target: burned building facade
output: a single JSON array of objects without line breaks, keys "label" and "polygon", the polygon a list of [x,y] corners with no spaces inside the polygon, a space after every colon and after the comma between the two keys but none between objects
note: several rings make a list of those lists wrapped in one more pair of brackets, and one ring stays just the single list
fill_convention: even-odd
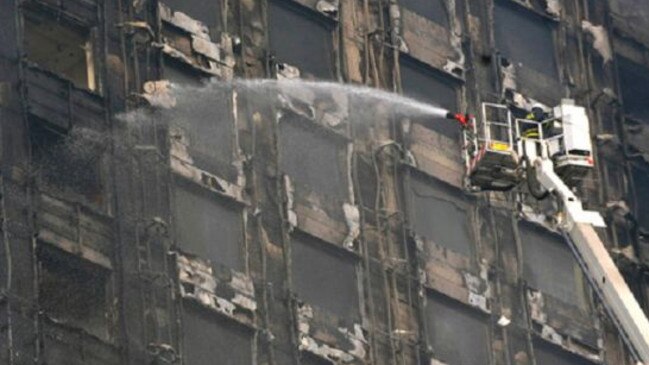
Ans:
[{"label": "burned building facade", "polygon": [[[481,102],[505,102],[526,109],[535,101],[551,106],[568,96],[588,108],[598,168],[580,186],[589,207],[604,214],[609,228],[599,232],[644,309],[649,310],[649,79],[649,5],[643,0],[112,0],[0,0],[0,364],[99,365],[128,364],[437,364],[460,365],[633,364],[632,356],[561,236],[519,215],[515,193],[468,194],[463,188],[464,167],[459,129],[450,123],[399,117],[387,102],[365,107],[352,95],[334,92],[325,95],[279,90],[283,104],[265,104],[263,96],[243,98],[233,89],[215,87],[205,79],[316,79],[376,87],[456,110],[478,110]],[[169,84],[212,91],[169,97]],[[133,117],[147,109],[147,118]]]}]

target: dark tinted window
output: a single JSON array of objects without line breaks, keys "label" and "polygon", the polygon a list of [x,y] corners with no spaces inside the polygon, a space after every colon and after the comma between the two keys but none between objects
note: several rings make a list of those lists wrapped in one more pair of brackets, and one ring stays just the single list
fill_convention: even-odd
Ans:
[{"label": "dark tinted window", "polygon": [[649,170],[645,169],[634,168],[632,171],[634,184],[635,195],[634,203],[636,211],[636,218],[639,224],[645,231],[649,233],[649,204],[646,203],[649,202]]},{"label": "dark tinted window", "polygon": [[464,307],[459,303],[455,303],[448,299],[437,295],[433,296],[429,294],[426,306],[426,319],[429,341],[429,345],[432,346],[435,358],[449,364],[468,365],[483,365],[489,363],[489,350],[487,317]]},{"label": "dark tinted window", "polygon": [[497,47],[501,54],[511,62],[529,68],[553,78],[557,78],[558,76],[554,53],[553,27],[551,22],[523,9],[516,9],[517,5],[497,2],[495,8],[494,20],[496,43]]},{"label": "dark tinted window", "polygon": [[34,170],[43,184],[58,191],[69,193],[83,197],[84,201],[99,206],[103,206],[103,187],[101,175],[101,162],[103,157],[104,145],[95,141],[100,134],[83,128],[74,128],[69,131],[63,131],[42,120],[34,118],[30,124],[30,136]]},{"label": "dark tinted window", "polygon": [[573,354],[567,352],[551,344],[545,343],[541,340],[534,340],[534,354],[537,364],[567,365],[595,365],[593,363]]},{"label": "dark tinted window", "polygon": [[175,212],[177,239],[180,248],[184,251],[227,266],[234,269],[241,270],[243,266],[243,249],[241,244],[243,237],[241,212],[237,209],[227,205],[212,194],[196,191],[192,188],[177,186],[175,190]]},{"label": "dark tinted window", "polygon": [[412,174],[410,187],[411,207],[411,216],[410,220],[416,233],[430,240],[439,245],[459,253],[470,255],[472,242],[469,230],[469,220],[460,193],[444,186],[439,182]]},{"label": "dark tinted window", "polygon": [[217,314],[208,312],[191,304],[183,307],[183,353],[184,363],[188,365],[249,365],[253,364],[252,349],[252,333],[246,329],[224,318],[219,318]]},{"label": "dark tinted window", "polygon": [[618,60],[618,66],[620,81],[620,85],[624,106],[625,113],[629,116],[633,118],[649,122],[649,88],[646,86],[649,85],[649,69],[641,66],[626,59],[620,57]]},{"label": "dark tinted window", "polygon": [[[420,101],[445,108],[454,111],[457,109],[457,94],[455,81],[443,76],[432,69],[406,57],[402,57],[400,70],[401,76],[401,81],[403,93],[407,96]],[[421,122],[432,129],[452,138],[456,138],[460,135],[458,125],[442,118],[427,118]]]},{"label": "dark tinted window", "polygon": [[335,78],[333,50],[332,44],[333,40],[333,35],[329,25],[317,14],[309,14],[304,11],[298,11],[297,7],[288,5],[285,0],[274,0],[269,2],[269,29],[270,49],[279,63],[287,63],[300,69],[303,77],[313,77],[323,79],[330,79]]},{"label": "dark tinted window", "polygon": [[218,31],[221,25],[221,0],[215,0],[206,1],[198,0],[164,0],[163,3],[169,6],[172,10],[181,12],[196,20],[200,21],[209,28],[211,37],[214,41],[218,35]]},{"label": "dark tinted window", "polygon": [[348,195],[346,173],[346,144],[318,130],[311,121],[292,113],[288,113],[281,119],[280,126],[279,146],[280,154],[280,166],[283,172],[288,174],[296,184],[298,190],[305,187],[312,191],[345,200]]},{"label": "dark tinted window", "polygon": [[107,287],[109,272],[98,266],[46,244],[41,244],[39,256],[40,269],[39,292],[39,303],[42,310],[52,319],[60,323],[73,327],[80,328],[93,335],[103,339],[108,339],[108,329],[107,314],[108,308]]},{"label": "dark tinted window", "polygon": [[584,290],[581,278],[581,270],[573,256],[571,249],[561,236],[551,233],[545,229],[528,224],[522,223],[519,228],[523,249],[524,269],[523,274],[525,279],[531,287],[569,304],[580,306],[585,306]]},{"label": "dark tinted window", "polygon": [[403,7],[439,24],[446,28],[449,27],[448,13],[443,3],[444,0],[401,0],[400,3]]},{"label": "dark tinted window", "polygon": [[303,234],[295,234],[292,240],[292,274],[294,289],[300,299],[306,303],[329,311],[343,318],[354,319],[358,318],[358,304],[359,298],[355,259],[346,256],[342,253],[336,252],[335,248],[325,246],[329,244]]}]

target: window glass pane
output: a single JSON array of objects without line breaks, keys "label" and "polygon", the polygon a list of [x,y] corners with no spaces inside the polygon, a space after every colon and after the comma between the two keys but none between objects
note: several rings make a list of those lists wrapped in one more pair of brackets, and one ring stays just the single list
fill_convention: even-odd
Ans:
[{"label": "window glass pane", "polygon": [[620,81],[620,85],[624,106],[625,114],[633,118],[644,121],[649,122],[649,88],[646,86],[649,85],[649,70],[622,57],[618,57],[618,66]]},{"label": "window glass pane", "polygon": [[224,265],[237,270],[243,270],[243,249],[241,245],[243,237],[241,212],[237,209],[229,206],[211,194],[199,192],[193,189],[177,186],[175,190],[175,213],[177,238],[179,246],[182,250]]},{"label": "window glass pane", "polygon": [[24,49],[29,60],[48,70],[66,78],[74,83],[77,87],[95,90],[94,69],[92,62],[92,53],[93,49],[88,30],[71,26],[48,17],[41,17],[34,14],[26,14],[24,20]]},{"label": "window glass pane", "polygon": [[287,63],[300,69],[304,78],[313,77],[323,79],[335,79],[333,49],[332,45],[333,35],[329,26],[322,21],[316,19],[317,14],[309,14],[297,10],[292,6],[285,4],[286,0],[274,0],[269,2],[269,38],[271,51],[279,63]]},{"label": "window glass pane", "polygon": [[300,299],[307,303],[326,310],[343,318],[352,319],[358,319],[358,284],[356,278],[356,264],[353,258],[345,257],[343,253],[336,252],[334,248],[327,247],[329,244],[303,234],[295,234],[292,240],[292,274],[294,289]]},{"label": "window glass pane", "polygon": [[169,6],[173,10],[182,12],[192,18],[201,22],[209,28],[212,40],[216,40],[218,35],[218,30],[220,29],[221,19],[221,1],[219,0],[204,1],[200,0],[164,0],[163,3]]},{"label": "window glass pane", "polygon": [[[402,57],[400,62],[401,82],[404,95],[426,103],[442,107],[452,111],[457,110],[457,93],[454,81],[436,73],[436,71],[406,57]],[[434,130],[452,138],[459,138],[460,129],[457,124],[442,118],[433,118],[427,117],[422,123]]]},{"label": "window glass pane", "polygon": [[553,345],[545,343],[539,339],[534,342],[534,354],[537,364],[567,365],[593,365],[595,364],[582,358],[564,351]]},{"label": "window glass pane", "polygon": [[442,0],[401,0],[400,3],[403,7],[416,13],[428,19],[433,21],[446,28],[449,28],[449,23],[448,14]]},{"label": "window glass pane", "polygon": [[412,211],[411,223],[416,233],[442,246],[461,254],[470,255],[472,242],[469,230],[469,222],[466,210],[462,203],[462,199],[459,192],[455,192],[443,186],[438,182],[412,174],[410,190]]},{"label": "window glass pane", "polygon": [[296,184],[298,189],[306,187],[311,191],[344,200],[348,198],[346,171],[346,144],[339,141],[333,137],[319,132],[316,126],[312,126],[313,122],[295,114],[289,113],[281,118],[279,135],[280,165],[282,171],[290,176]]},{"label": "window glass pane", "polygon": [[429,341],[433,349],[435,358],[449,364],[474,365],[483,365],[489,363],[488,327],[484,317],[478,313],[453,302],[449,299],[429,294],[426,306],[426,316]]},{"label": "window glass pane", "polygon": [[231,322],[225,318],[219,318],[217,314],[208,312],[201,308],[197,308],[193,305],[185,305],[183,309],[183,356],[185,365],[253,365],[252,348],[252,333],[239,325]]},{"label": "window glass pane", "polygon": [[558,78],[557,68],[554,55],[553,26],[549,21],[528,11],[517,9],[515,5],[496,2],[494,18],[495,35],[497,48],[504,57],[508,59],[511,63],[527,67],[552,78]]},{"label": "window glass pane", "polygon": [[39,255],[40,270],[39,291],[39,303],[42,310],[53,320],[66,325],[83,329],[87,332],[104,340],[108,339],[107,304],[107,286],[109,274],[105,269],[46,244],[41,244]]},{"label": "window glass pane", "polygon": [[581,279],[581,270],[573,256],[571,249],[561,236],[552,233],[542,228],[523,223],[519,227],[523,248],[524,269],[523,274],[524,278],[531,287],[562,301],[566,303],[585,307],[585,295]]}]

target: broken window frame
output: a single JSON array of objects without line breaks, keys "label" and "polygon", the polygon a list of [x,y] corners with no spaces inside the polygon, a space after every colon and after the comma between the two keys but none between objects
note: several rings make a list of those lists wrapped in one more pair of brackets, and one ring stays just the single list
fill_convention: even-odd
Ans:
[{"label": "broken window frame", "polygon": [[[289,271],[291,276],[295,275],[293,264],[293,247],[296,243],[302,237],[300,244],[310,246],[313,250],[325,255],[332,256],[337,256],[339,261],[343,261],[347,264],[353,264],[354,268],[355,282],[357,290],[357,295],[358,303],[355,304],[354,313],[344,316],[334,313],[332,310],[325,308],[320,304],[303,300],[299,295],[295,287],[291,287],[290,289],[294,296],[300,301],[316,310],[316,312],[324,312],[328,315],[336,317],[348,324],[351,329],[353,323],[360,323],[362,317],[363,299],[363,274],[361,270],[361,257],[355,252],[347,250],[335,244],[333,244],[313,235],[305,230],[297,229],[292,232],[289,242],[291,246]],[[298,305],[294,308],[298,311]]]},{"label": "broken window frame", "polygon": [[[286,11],[291,12],[313,22],[318,23],[326,29],[330,33],[331,56],[330,73],[327,78],[322,78],[321,80],[335,81],[340,79],[341,67],[339,59],[339,47],[337,42],[339,30],[339,23],[336,19],[329,17],[302,3],[298,0],[267,0],[266,13],[266,23],[268,32],[271,32],[270,25],[270,8],[272,3],[276,6],[282,7]],[[286,65],[297,68],[300,72],[300,78],[304,78],[304,74],[298,65],[292,64],[286,60],[278,59],[272,48],[270,36],[267,34],[267,63],[273,67],[269,76],[276,78],[280,78],[280,69],[281,65]],[[319,79],[320,78],[314,75],[313,76]]]},{"label": "broken window frame", "polygon": [[[67,329],[73,329],[82,331],[85,335],[97,338],[108,343],[112,343],[114,339],[114,320],[113,315],[114,309],[112,307],[110,298],[114,295],[113,270],[98,262],[89,260],[79,254],[72,252],[67,248],[39,239],[36,243],[36,259],[37,297],[38,309],[43,315],[45,320]],[[104,305],[104,320],[101,328],[104,336],[94,333],[88,329],[86,324],[72,323],[63,323],[54,313],[50,313],[47,308],[43,308],[43,282],[48,259],[55,261],[61,260],[66,263],[75,265],[72,267],[67,266],[70,270],[93,271],[93,275],[102,280],[98,288],[103,291],[104,295],[103,301]],[[48,265],[57,265],[51,263]]]},{"label": "broken window frame", "polygon": [[[75,17],[64,12],[56,11],[56,17],[51,14],[52,10],[47,5],[36,3],[27,3],[23,12],[21,22],[22,27],[21,50],[25,57],[27,64],[31,67],[36,67],[70,83],[71,86],[92,93],[101,95],[102,91],[100,87],[101,84],[97,61],[99,55],[100,55],[95,25],[82,21]],[[80,85],[66,75],[49,69],[47,66],[30,59],[28,52],[25,45],[27,30],[26,25],[30,17],[46,20],[56,24],[56,26],[72,31],[87,39],[84,46],[86,57],[85,61],[86,69],[86,85]]]}]

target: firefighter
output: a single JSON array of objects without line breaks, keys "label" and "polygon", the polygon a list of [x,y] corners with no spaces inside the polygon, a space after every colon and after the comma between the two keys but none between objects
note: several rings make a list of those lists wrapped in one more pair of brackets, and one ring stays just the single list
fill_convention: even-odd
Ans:
[{"label": "firefighter", "polygon": [[[538,122],[542,122],[547,119],[547,115],[543,108],[540,104],[534,104],[531,110],[531,112],[526,115],[525,119],[528,120]],[[535,123],[523,123],[521,127],[521,136],[525,138],[539,139],[540,138],[538,125]],[[542,125],[541,128],[545,128]]]}]

